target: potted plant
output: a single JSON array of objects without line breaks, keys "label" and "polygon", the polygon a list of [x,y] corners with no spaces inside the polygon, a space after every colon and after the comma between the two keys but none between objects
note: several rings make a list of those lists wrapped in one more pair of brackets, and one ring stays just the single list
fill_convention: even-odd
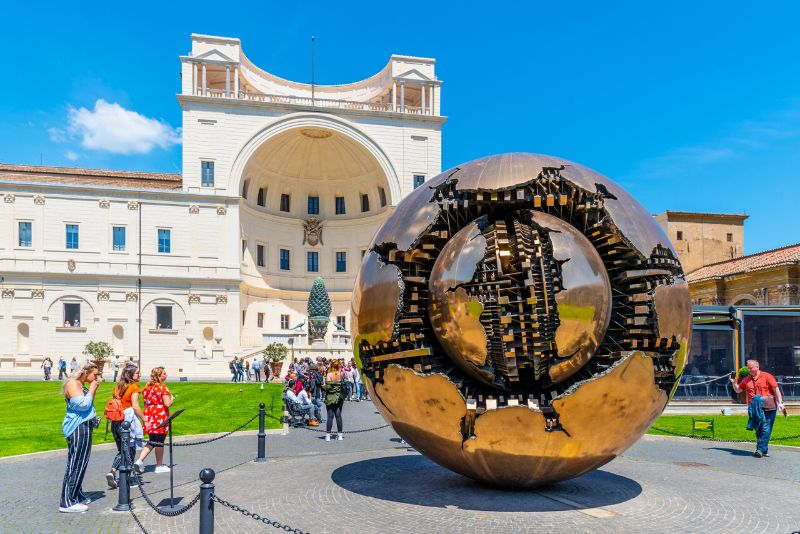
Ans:
[{"label": "potted plant", "polygon": [[269,362],[273,377],[279,377],[282,369],[282,361],[286,356],[288,352],[288,348],[281,343],[273,342],[268,345],[263,349],[262,353]]},{"label": "potted plant", "polygon": [[[737,384],[747,376],[749,375],[749,371],[747,367],[743,366],[744,367],[739,368],[737,372]],[[740,404],[746,404],[746,394],[744,390],[740,391],[742,392],[737,393],[737,402]]]},{"label": "potted plant", "polygon": [[113,349],[109,343],[102,341],[91,341],[84,347],[84,352],[88,354],[93,358],[92,363],[96,364],[102,376],[103,369],[107,359],[113,354]]}]

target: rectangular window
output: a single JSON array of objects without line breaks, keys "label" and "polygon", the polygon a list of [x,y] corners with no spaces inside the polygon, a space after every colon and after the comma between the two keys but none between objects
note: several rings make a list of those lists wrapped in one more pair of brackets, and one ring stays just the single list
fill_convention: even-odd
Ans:
[{"label": "rectangular window", "polygon": [[280,211],[285,212],[290,212],[290,195],[288,194],[281,194],[280,205]]},{"label": "rectangular window", "polygon": [[247,240],[242,240],[242,260],[243,262],[247,251]]},{"label": "rectangular window", "polygon": [[242,311],[242,326],[244,326],[246,321],[246,311],[244,308]]},{"label": "rectangular window", "polygon": [[346,214],[346,210],[345,197],[337,196],[335,199],[335,213],[338,215],[342,215]]},{"label": "rectangular window", "polygon": [[32,222],[18,222],[18,241],[19,247],[32,247]]},{"label": "rectangular window", "polygon": [[336,272],[343,273],[347,272],[347,255],[345,251],[337,251],[336,254]]},{"label": "rectangular window", "polygon": [[420,174],[414,174],[413,177],[413,185],[414,189],[415,189],[423,185],[425,181],[425,176]]},{"label": "rectangular window", "polygon": [[265,190],[263,187],[258,189],[257,200],[258,207],[259,206],[265,207]]},{"label": "rectangular window", "polygon": [[281,315],[280,317],[281,325],[281,329],[286,330],[290,329],[289,328],[289,324],[290,316],[288,315]]},{"label": "rectangular window", "polygon": [[307,254],[307,272],[318,272],[319,268],[318,261],[318,252],[314,251],[308,251]]},{"label": "rectangular window", "polygon": [[280,258],[279,259],[280,262],[278,267],[282,270],[290,270],[290,251],[287,249],[280,249],[279,254]]},{"label": "rectangular window", "polygon": [[683,232],[681,231],[677,231],[676,235],[676,239],[679,241],[683,240]]},{"label": "rectangular window", "polygon": [[112,226],[112,249],[115,251],[125,251],[126,243],[125,226]]},{"label": "rectangular window", "polygon": [[80,320],[80,303],[64,303],[64,327],[78,327],[81,325]]},{"label": "rectangular window", "polygon": [[264,313],[258,313],[257,316],[257,327],[259,328],[263,328],[264,318]]},{"label": "rectangular window", "polygon": [[156,328],[158,329],[173,330],[172,311],[172,306],[156,306]]},{"label": "rectangular window", "polygon": [[201,161],[201,185],[204,187],[214,187],[214,162],[210,161]]},{"label": "rectangular window", "polygon": [[368,194],[362,194],[361,197],[361,211],[363,212],[367,212],[370,210],[369,203],[369,198]]},{"label": "rectangular window", "polygon": [[727,233],[726,236],[727,242],[732,242],[733,240],[733,234],[731,233]]},{"label": "rectangular window", "polygon": [[308,196],[308,209],[307,213],[310,215],[315,215],[319,214],[319,196]]},{"label": "rectangular window", "polygon": [[265,267],[264,250],[264,245],[258,244],[257,247],[257,266],[261,267]]},{"label": "rectangular window", "polygon": [[245,200],[246,199],[248,198],[248,194],[250,181],[249,179],[245,179],[243,185],[242,192],[242,196]]},{"label": "rectangular window", "polygon": [[79,249],[79,226],[74,224],[66,224],[66,249]]},{"label": "rectangular window", "polygon": [[346,330],[346,316],[342,315],[336,317],[336,323],[342,330]]},{"label": "rectangular window", "polygon": [[379,187],[379,198],[381,207],[385,207],[387,205],[386,194],[385,190],[383,187]]},{"label": "rectangular window", "polygon": [[171,230],[167,229],[159,228],[157,234],[158,232],[158,253],[171,253]]}]

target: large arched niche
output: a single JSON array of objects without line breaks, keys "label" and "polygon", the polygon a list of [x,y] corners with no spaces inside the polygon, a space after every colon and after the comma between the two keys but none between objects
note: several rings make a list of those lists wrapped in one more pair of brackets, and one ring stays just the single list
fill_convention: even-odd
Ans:
[{"label": "large arched niche", "polygon": [[[245,185],[248,190],[246,204],[256,206],[258,187],[266,186],[268,199],[266,211],[280,214],[279,205],[280,194],[288,189],[293,192],[291,215],[302,216],[306,214],[306,195],[315,193],[333,195],[338,189],[354,199],[360,193],[358,186],[368,184],[368,190],[362,191],[370,195],[370,213],[383,210],[379,196],[379,187],[385,190],[387,207],[396,205],[401,198],[400,181],[385,151],[366,134],[351,124],[335,117],[306,114],[292,114],[269,126],[252,137],[238,154],[232,167],[230,187],[241,195]],[[361,215],[360,206],[349,201],[348,212]],[[331,208],[333,198],[319,198],[322,205]]]}]

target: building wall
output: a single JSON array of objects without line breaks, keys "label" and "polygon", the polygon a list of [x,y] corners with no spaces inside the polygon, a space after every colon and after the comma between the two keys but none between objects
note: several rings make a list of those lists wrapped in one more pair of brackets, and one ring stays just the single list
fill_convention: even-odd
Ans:
[{"label": "building wall", "polygon": [[694,305],[793,305],[800,304],[799,292],[800,286],[800,271],[797,265],[782,265],[772,268],[764,269],[757,271],[733,275],[711,280],[704,280],[690,283],[690,292]]},{"label": "building wall", "polygon": [[655,216],[656,220],[668,236],[678,253],[684,272],[689,273],[703,266],[739,257],[744,254],[744,220],[747,216],[740,216],[723,214],[683,213],[666,212]]},{"label": "building wall", "polygon": [[[89,340],[110,342],[124,356],[139,356],[139,291],[138,287],[139,223],[141,215],[142,309],[142,366],[146,368],[165,364],[169,373],[176,374],[202,368],[207,375],[227,372],[221,354],[239,349],[239,330],[235,318],[239,305],[238,200],[192,195],[179,191],[136,191],[48,185],[1,183],[0,189],[7,200],[0,215],[0,272],[2,276],[2,299],[0,303],[0,372],[37,369],[44,356],[79,357]],[[173,308],[173,329],[156,329],[155,305],[167,305]],[[64,327],[64,303],[80,303],[80,326]],[[18,221],[32,222],[32,247],[19,247]],[[171,253],[158,253],[157,228],[171,229]],[[126,227],[125,251],[115,251],[112,246],[112,226]],[[66,249],[66,223],[79,226],[79,249]],[[198,342],[206,326],[214,329],[216,355]]]}]

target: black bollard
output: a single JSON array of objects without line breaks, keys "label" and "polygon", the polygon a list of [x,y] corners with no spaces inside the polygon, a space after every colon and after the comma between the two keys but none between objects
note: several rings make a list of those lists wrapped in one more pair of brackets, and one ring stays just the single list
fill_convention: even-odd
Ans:
[{"label": "black bollard", "polygon": [[205,468],[200,472],[199,477],[203,483],[200,487],[200,499],[198,503],[200,507],[199,530],[199,534],[213,534],[214,530],[214,503],[211,498],[215,487],[213,483],[215,476],[215,472],[210,468]]},{"label": "black bollard", "polygon": [[254,462],[266,462],[265,453],[265,439],[266,435],[265,430],[265,405],[262,401],[259,406],[259,420],[258,443],[258,450],[257,457]]},{"label": "black bollard", "polygon": [[113,511],[129,511],[135,508],[130,500],[130,488],[129,483],[131,468],[132,458],[128,458],[130,441],[130,423],[127,421],[123,421],[120,426],[121,443],[120,452],[122,456],[122,464],[119,469],[118,502],[113,508]]}]

